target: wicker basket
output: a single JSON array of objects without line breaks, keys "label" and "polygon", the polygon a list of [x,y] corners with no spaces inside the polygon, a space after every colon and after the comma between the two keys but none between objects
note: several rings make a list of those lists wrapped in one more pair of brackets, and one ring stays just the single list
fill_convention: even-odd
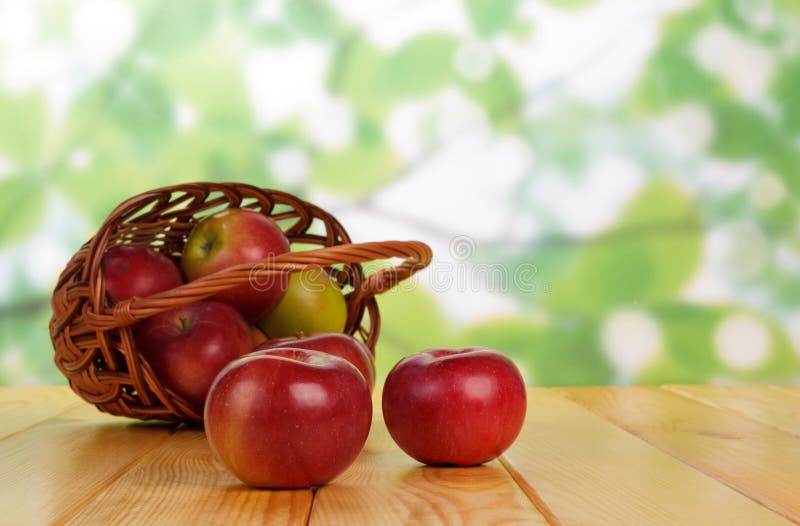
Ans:
[{"label": "wicker basket", "polygon": [[[172,308],[209,297],[222,290],[257,279],[319,265],[329,267],[346,294],[348,315],[345,331],[362,339],[373,352],[381,326],[375,295],[387,290],[429,264],[432,255],[429,246],[417,241],[394,241],[352,244],[346,231],[333,216],[316,206],[287,193],[240,184],[195,183],[153,190],[127,200],[112,212],[95,235],[73,256],[60,276],[52,298],[53,315],[49,327],[55,353],[55,362],[77,394],[104,412],[146,420],[201,421],[202,417],[190,405],[161,386],[149,366],[136,351],[131,328],[137,322]],[[152,246],[178,263],[187,235],[200,218],[227,207],[250,208],[270,216],[281,226],[295,249],[304,249],[280,255],[269,261],[236,266],[151,296],[114,303],[106,296],[101,261],[107,247],[122,243]],[[382,269],[366,278],[360,263],[388,258],[405,258],[399,265]]]}]

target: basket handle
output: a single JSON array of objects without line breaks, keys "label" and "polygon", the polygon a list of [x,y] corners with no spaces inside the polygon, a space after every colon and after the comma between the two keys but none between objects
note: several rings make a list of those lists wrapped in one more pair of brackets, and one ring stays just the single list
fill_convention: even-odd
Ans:
[{"label": "basket handle", "polygon": [[[405,258],[398,265],[381,269],[368,277],[348,300],[348,308],[353,310],[363,300],[386,291],[429,265],[432,259],[432,251],[428,245],[419,241],[384,241],[337,245],[313,250],[284,253],[266,261],[237,265],[189,282],[173,289],[142,298],[133,298],[115,304],[110,314],[99,314],[88,310],[83,314],[90,330],[108,330],[127,326],[178,306],[208,298],[219,292],[256,279],[265,279],[280,273],[288,273],[315,267],[346,263],[359,263],[392,258]],[[348,320],[353,319],[354,312],[348,312]],[[86,292],[75,289],[76,294]]]}]

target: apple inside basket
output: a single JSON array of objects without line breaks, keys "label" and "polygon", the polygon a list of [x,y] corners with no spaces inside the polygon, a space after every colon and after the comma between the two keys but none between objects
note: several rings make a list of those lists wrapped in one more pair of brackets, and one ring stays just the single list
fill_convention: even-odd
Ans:
[{"label": "apple inside basket", "polygon": [[[95,235],[78,250],[61,274],[52,297],[53,314],[49,328],[55,352],[55,362],[77,394],[106,413],[142,419],[159,419],[177,421],[202,421],[202,415],[195,406],[163,386],[134,344],[134,328],[141,322],[158,314],[226,293],[244,285],[287,280],[292,273],[325,267],[344,295],[347,314],[343,332],[361,339],[373,354],[380,329],[380,317],[374,296],[389,289],[429,264],[432,256],[430,247],[419,241],[388,241],[353,244],[341,224],[328,212],[288,193],[235,183],[195,183],[157,189],[136,196],[122,203],[108,216]],[[220,211],[235,208],[252,210],[270,218],[279,225],[291,245],[291,251],[258,262],[238,264],[189,280],[185,284],[151,295],[115,301],[108,292],[103,266],[103,258],[110,248],[122,245],[149,246],[179,265],[189,234],[202,219]],[[403,261],[366,277],[360,263],[401,257]]]}]

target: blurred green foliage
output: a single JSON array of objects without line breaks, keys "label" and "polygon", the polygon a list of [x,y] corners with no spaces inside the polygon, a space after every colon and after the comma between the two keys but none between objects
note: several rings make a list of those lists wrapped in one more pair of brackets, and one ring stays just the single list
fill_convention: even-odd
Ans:
[{"label": "blurred green foliage", "polygon": [[[537,85],[503,49],[515,46],[532,51],[530,68],[536,72],[536,39],[547,31],[539,17],[565,24],[613,8],[594,0],[549,0],[545,2],[464,0],[459,13],[467,27],[461,31],[421,28],[394,46],[375,41],[382,27],[416,6],[387,8],[371,19],[359,20],[344,3],[321,0],[252,1],[236,0],[110,2],[135,24],[129,40],[103,67],[81,62],[74,20],[84,1],[39,1],[30,4],[39,32],[24,44],[0,34],[0,353],[0,384],[61,382],[46,332],[50,292],[59,269],[119,201],[150,188],[187,181],[237,181],[284,189],[357,209],[404,180],[457,133],[441,125],[437,96],[457,92],[459,108],[477,107],[493,140],[518,139],[532,151],[536,160],[499,205],[510,214],[533,220],[540,228],[521,242],[509,240],[502,229],[480,249],[474,262],[506,265],[535,264],[540,286],[534,293],[514,282],[501,294],[514,307],[461,321],[430,287],[393,291],[380,298],[384,326],[378,348],[378,371],[382,377],[403,356],[427,347],[486,345],[503,350],[519,364],[530,384],[583,385],[622,382],[797,382],[800,378],[800,356],[791,336],[800,316],[800,176],[800,6],[790,1],[702,0],[670,14],[659,14],[659,2],[653,2],[655,41],[629,86],[610,103],[587,101],[567,90],[570,80],[603,59],[603,49]],[[557,207],[544,207],[536,185],[549,176],[580,189],[591,162],[609,153],[632,161],[645,176],[607,226],[578,235],[566,227]],[[352,131],[344,142],[315,137],[313,103],[333,97],[352,116]],[[671,151],[653,137],[654,123],[683,111],[692,116],[677,136],[699,134],[708,118],[711,130],[690,153]],[[322,50],[325,62],[282,63],[253,83],[252,53],[307,47]],[[28,86],[14,84],[14,71],[28,72],[19,62],[59,45],[62,70]],[[392,131],[403,110],[425,114],[411,133],[423,146],[416,157],[400,150]],[[640,360],[613,328],[618,320],[630,320],[630,339],[654,345],[651,357]],[[764,90],[750,89],[747,56],[769,58]],[[284,94],[268,91],[287,74],[308,80],[316,67],[321,86],[297,84]],[[723,298],[691,290],[698,276],[724,283]],[[407,223],[434,237],[442,233],[412,213]],[[711,254],[722,231],[730,246],[720,263]],[[706,60],[698,50],[705,38],[716,38],[716,55]],[[727,348],[738,333],[754,350]],[[707,178],[711,164],[730,176]],[[272,112],[266,122],[258,107],[258,99]],[[623,29],[616,32],[622,47],[628,45]],[[299,61],[299,54],[269,60]],[[477,186],[479,181],[465,177],[463,186]],[[463,208],[464,218],[480,212]],[[460,188],[446,198],[458,201]],[[61,111],[53,101],[68,101]]]}]

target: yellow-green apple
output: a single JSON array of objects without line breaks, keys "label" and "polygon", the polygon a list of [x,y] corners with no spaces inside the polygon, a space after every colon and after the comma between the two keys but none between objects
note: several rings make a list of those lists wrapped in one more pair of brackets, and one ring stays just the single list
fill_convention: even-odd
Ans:
[{"label": "yellow-green apple", "polygon": [[365,379],[370,390],[374,387],[375,379],[375,366],[372,354],[365,344],[350,335],[338,333],[325,333],[302,338],[288,337],[269,340],[256,347],[255,351],[286,347],[299,348],[317,351],[342,358],[346,360],[356,367]]},{"label": "yellow-green apple", "polygon": [[[278,225],[271,218],[250,209],[229,208],[202,219],[193,229],[188,238],[182,255],[181,266],[187,278],[193,280],[235,265],[268,260],[289,251],[290,243]],[[216,294],[212,299],[234,306],[248,321],[254,321],[279,303],[287,287],[288,275],[276,274],[262,281],[245,283]]]},{"label": "yellow-green apple", "polygon": [[135,297],[144,297],[180,286],[183,282],[179,269],[169,258],[147,246],[141,245],[117,245],[108,249],[103,256],[102,265],[106,292],[116,301],[121,301]]},{"label": "yellow-green apple", "polygon": [[301,334],[307,335],[340,332],[344,330],[347,319],[347,308],[344,297],[339,286],[323,268],[313,268],[293,273],[290,277],[287,291],[277,306],[262,317],[257,323],[264,333],[271,338],[294,336]]},{"label": "yellow-green apple", "polygon": [[436,349],[424,351],[404,358],[390,371],[385,383],[382,396],[383,415],[388,430],[395,441],[408,455],[425,464],[465,466],[478,465],[497,457],[513,443],[522,428],[526,410],[526,392],[524,382],[518,369],[510,359],[495,350],[474,347],[462,349]]},{"label": "yellow-green apple", "polygon": [[322,485],[332,480],[347,468],[363,448],[371,425],[372,404],[369,390],[361,374],[346,360],[319,352],[302,349],[279,348],[250,354],[229,364],[216,378],[209,392],[204,411],[205,430],[212,449],[225,466],[244,483],[258,488],[303,488]]},{"label": "yellow-green apple", "polygon": [[233,360],[247,354],[252,348],[252,340],[248,325],[237,311],[227,304],[211,301],[203,301],[188,304],[156,315],[143,321],[135,329],[135,340],[137,348],[163,386],[193,406],[198,412],[202,411],[204,401],[213,380],[223,367]]}]

